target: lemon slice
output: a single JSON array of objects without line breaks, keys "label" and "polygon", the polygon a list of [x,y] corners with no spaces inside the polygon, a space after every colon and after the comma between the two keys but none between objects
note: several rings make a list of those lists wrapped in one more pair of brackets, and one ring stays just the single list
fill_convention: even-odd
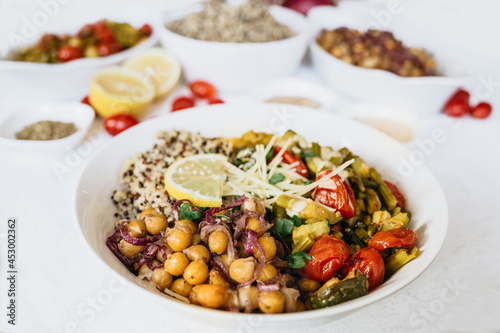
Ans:
[{"label": "lemon slice", "polygon": [[89,102],[100,116],[106,118],[118,114],[130,114],[136,116],[140,116],[144,110],[151,102],[155,96],[155,89],[149,77],[138,71],[121,67],[110,67],[96,73],[93,77],[91,83],[89,97]]},{"label": "lemon slice", "polygon": [[201,207],[220,207],[222,204],[222,191],[226,176],[223,166],[227,160],[226,156],[218,154],[202,154],[184,158],[174,162],[167,170],[164,178],[165,184],[165,188],[171,196],[178,200],[184,199],[188,199],[195,205]]},{"label": "lemon slice", "polygon": [[156,99],[167,95],[178,83],[181,75],[181,65],[178,59],[171,53],[161,48],[152,48],[126,60],[123,64],[124,67],[139,71],[147,75],[151,78],[156,90]]}]

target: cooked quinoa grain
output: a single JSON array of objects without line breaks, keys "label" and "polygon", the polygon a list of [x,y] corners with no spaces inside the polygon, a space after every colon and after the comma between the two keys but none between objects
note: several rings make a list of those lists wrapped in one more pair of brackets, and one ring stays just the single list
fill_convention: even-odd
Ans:
[{"label": "cooked quinoa grain", "polygon": [[234,7],[221,0],[215,0],[207,3],[201,12],[192,13],[181,19],[171,23],[166,27],[172,31],[183,36],[195,39],[209,41],[243,43],[256,43],[274,41],[290,38],[294,35],[288,26],[282,24],[275,21],[269,11],[268,2],[264,0],[251,0],[239,7]]},{"label": "cooked quinoa grain", "polygon": [[230,156],[232,149],[232,144],[221,138],[206,138],[197,133],[192,133],[182,130],[171,130],[160,132],[152,149],[143,153],[139,153],[125,161],[120,174],[120,182],[123,186],[121,190],[115,190],[112,195],[112,199],[117,209],[116,219],[127,219],[134,218],[143,210],[147,208],[154,208],[168,217],[168,222],[173,222],[172,207],[174,200],[165,190],[163,180],[165,171],[176,159],[202,153],[217,153]]}]

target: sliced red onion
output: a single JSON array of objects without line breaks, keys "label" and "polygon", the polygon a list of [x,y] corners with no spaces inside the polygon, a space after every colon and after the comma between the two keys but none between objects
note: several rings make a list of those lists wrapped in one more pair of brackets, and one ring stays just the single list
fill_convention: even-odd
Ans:
[{"label": "sliced red onion", "polygon": [[121,233],[121,237],[128,243],[137,246],[144,246],[149,244],[158,240],[158,236],[139,238],[138,238],[131,236],[129,230],[125,227],[121,228],[120,227]]},{"label": "sliced red onion", "polygon": [[238,285],[238,288],[247,287],[245,286],[251,285],[255,280],[256,282],[257,277],[264,266],[266,262],[266,255],[264,250],[262,246],[257,242],[255,244],[261,255],[259,262],[254,272],[253,278],[244,283]]},{"label": "sliced red onion", "polygon": [[221,257],[219,256],[215,256],[211,261],[212,266],[218,271],[224,280],[228,283],[231,288],[233,288],[238,284],[233,280],[231,278],[229,272],[227,268],[222,261]]},{"label": "sliced red onion", "polygon": [[250,255],[254,254],[254,248],[257,242],[258,238],[258,233],[253,230],[249,229],[245,229],[243,233],[242,238],[245,250],[245,254]]},{"label": "sliced red onion", "polygon": [[267,223],[264,217],[259,213],[254,211],[247,210],[243,211],[246,213],[250,213],[250,214],[254,215],[254,217],[258,218],[262,229],[267,231]]},{"label": "sliced red onion", "polygon": [[280,285],[278,283],[270,284],[258,283],[257,285],[259,293],[260,292],[277,291],[281,290],[280,289]]},{"label": "sliced red onion", "polygon": [[113,242],[113,236],[112,236],[107,239],[107,240],[105,244],[116,257],[132,272],[134,271],[134,260],[130,259],[125,256],[118,250],[116,242]]},{"label": "sliced red onion", "polygon": [[239,211],[237,215],[233,217],[235,218],[233,219],[234,227],[234,239],[237,240],[241,235],[244,232],[248,218],[249,218],[248,214]]},{"label": "sliced red onion", "polygon": [[150,261],[146,263],[148,267],[151,271],[153,271],[159,268],[164,267],[164,264],[158,264],[160,265],[153,266],[152,261]]},{"label": "sliced red onion", "polygon": [[214,215],[221,211],[231,209],[242,205],[246,199],[246,195],[242,196],[225,207],[214,207],[208,210],[205,215],[205,220],[210,224],[214,224],[215,220]]},{"label": "sliced red onion", "polygon": [[234,244],[232,236],[228,229],[228,228],[224,223],[220,223],[218,224],[212,225],[208,224],[203,227],[200,232],[200,237],[202,241],[207,242],[209,237],[211,233],[217,230],[221,230],[227,237],[228,238],[227,251],[228,256],[231,260],[233,259],[235,254],[234,251]]}]

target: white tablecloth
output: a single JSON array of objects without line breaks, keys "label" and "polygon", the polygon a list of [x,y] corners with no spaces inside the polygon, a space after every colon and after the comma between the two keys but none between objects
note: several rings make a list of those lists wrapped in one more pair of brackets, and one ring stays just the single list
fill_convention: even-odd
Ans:
[{"label": "white tablecloth", "polygon": [[[500,142],[499,91],[494,91],[492,97],[497,108],[493,117],[485,121],[466,119],[455,121],[440,115],[421,119],[421,129],[416,140],[406,145],[409,149],[422,152],[427,166],[432,170],[443,188],[449,205],[450,219],[448,234],[442,249],[435,261],[418,279],[402,290],[345,318],[323,327],[310,327],[309,332],[447,332],[500,332],[500,244],[500,223],[498,216],[500,179],[498,149]],[[207,333],[216,331],[193,318],[188,322],[172,316],[162,308],[152,307],[136,293],[126,288],[89,256],[77,233],[70,202],[76,181],[83,165],[92,155],[73,160],[74,166],[70,172],[58,177],[53,168],[54,161],[65,162],[72,152],[56,156],[27,156],[18,152],[6,151],[0,147],[0,234],[1,289],[0,331],[14,330],[6,325],[5,233],[7,217],[18,218],[18,265],[17,332],[192,332],[202,330]],[[37,1],[4,1],[0,5],[0,36],[5,37],[4,32],[19,28],[22,16],[35,12],[39,6]],[[50,22],[55,26],[69,20],[83,10],[108,11],[131,1],[87,1],[73,0],[66,5],[63,13]],[[472,58],[468,58],[477,75],[493,75],[494,79],[500,81],[498,70],[492,63],[478,63]],[[472,5],[459,0],[462,18],[479,16],[474,7],[487,4],[481,0]],[[442,143],[428,144],[432,131],[437,128],[444,130],[447,139]],[[472,50],[468,55],[478,54],[486,59],[496,56],[495,49],[486,47],[489,51]],[[93,146],[92,154],[111,138],[99,131],[100,141]],[[304,66],[297,75],[317,80],[310,68]],[[148,1],[148,4],[163,8],[175,2]],[[497,15],[498,10],[483,11],[486,18],[492,17],[491,11]],[[229,100],[238,99],[238,96],[221,96]],[[490,31],[475,30],[486,34],[496,30],[492,27]],[[446,22],[443,18],[443,29],[450,29]],[[448,5],[449,1],[439,1],[442,6]],[[448,22],[461,22],[456,16],[454,20]],[[7,114],[0,111],[0,119]],[[96,123],[95,128],[100,129],[101,123]],[[242,332],[252,331],[247,326]],[[498,43],[497,37],[489,42]],[[485,22],[476,21],[480,27]]]}]

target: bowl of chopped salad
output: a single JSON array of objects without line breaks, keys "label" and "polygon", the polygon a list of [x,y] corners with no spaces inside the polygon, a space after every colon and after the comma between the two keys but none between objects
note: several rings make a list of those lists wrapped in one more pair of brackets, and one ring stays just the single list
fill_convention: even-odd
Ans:
[{"label": "bowl of chopped salad", "polygon": [[78,97],[82,98],[88,91],[90,79],[97,69],[107,66],[117,64],[129,57],[155,45],[158,41],[158,34],[154,27],[157,21],[155,13],[141,7],[133,7],[116,12],[97,20],[93,17],[73,23],[56,32],[43,32],[28,40],[24,40],[18,45],[13,45],[0,59],[0,70],[2,74],[0,81],[0,89],[6,91],[19,90],[20,94],[10,94],[15,97],[29,90],[31,99],[56,99]]},{"label": "bowl of chopped salad", "polygon": [[[266,328],[306,327],[313,321],[323,323],[339,318],[390,295],[410,283],[430,265],[443,243],[447,227],[447,211],[445,198],[437,182],[426,167],[415,168],[411,174],[401,172],[400,160],[409,156],[409,152],[393,139],[355,121],[299,106],[267,104],[243,105],[235,104],[200,107],[147,121],[118,136],[93,157],[81,175],[73,200],[78,229],[91,253],[135,292],[188,319],[194,317],[214,326],[237,329],[246,316],[257,316]],[[239,113],[238,119],[215,123],[213,119],[233,119],[234,111]]]}]

